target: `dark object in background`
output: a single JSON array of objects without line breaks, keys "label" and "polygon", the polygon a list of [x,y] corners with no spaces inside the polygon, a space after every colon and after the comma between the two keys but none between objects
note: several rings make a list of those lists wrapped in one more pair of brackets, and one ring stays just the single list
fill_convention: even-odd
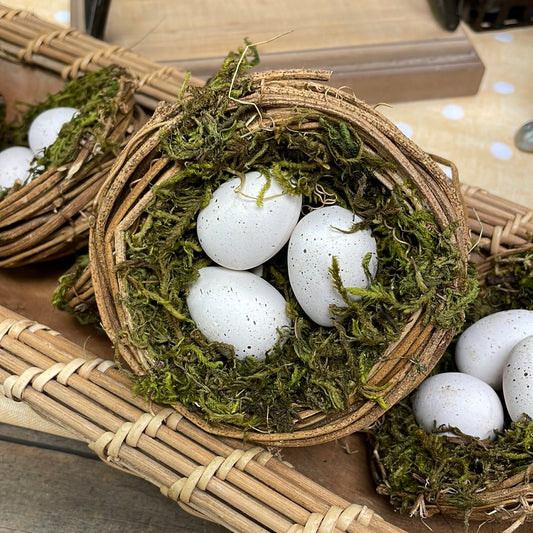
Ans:
[{"label": "dark object in background", "polygon": [[459,12],[459,4],[462,3],[458,1],[440,0],[429,0],[429,3],[434,16],[443,28],[449,31],[455,31],[461,19]]},{"label": "dark object in background", "polygon": [[78,28],[90,35],[98,39],[102,40],[104,36],[111,0],[71,0],[71,22],[73,26]]},{"label": "dark object in background", "polygon": [[434,14],[438,21],[446,30],[455,31],[461,19],[475,31],[500,30],[515,27],[533,25],[533,0],[462,0],[457,1],[449,0],[429,0]]}]

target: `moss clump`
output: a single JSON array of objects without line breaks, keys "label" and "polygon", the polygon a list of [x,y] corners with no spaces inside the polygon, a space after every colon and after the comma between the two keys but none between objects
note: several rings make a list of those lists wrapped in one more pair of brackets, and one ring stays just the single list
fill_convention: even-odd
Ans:
[{"label": "moss clump", "polygon": [[[36,104],[17,102],[15,110],[18,116],[10,122],[5,122],[5,113],[0,132],[0,140],[3,149],[10,146],[28,146],[27,136],[30,125],[37,115],[48,109],[63,106],[76,108],[80,111],[72,120],[64,125],[56,141],[44,150],[43,154],[38,154],[32,163],[32,179],[46,170],[74,162],[85,144],[90,143],[96,152],[112,152],[119,149],[108,140],[109,125],[115,120],[120,100],[117,96],[121,87],[120,79],[126,72],[123,67],[113,65],[83,75],[66,83],[61,90],[56,93],[48,95],[45,100]],[[10,191],[0,187],[0,201]]]},{"label": "moss clump", "polygon": [[[416,208],[415,191],[389,190],[375,176],[392,166],[367,148],[351,125],[318,111],[295,109],[291,119],[272,127],[250,130],[247,125],[261,110],[242,101],[251,91],[251,78],[243,72],[257,61],[254,49],[229,56],[219,72],[206,87],[187,89],[179,118],[160,132],[162,154],[178,162],[181,169],[174,177],[154,187],[153,199],[126,238],[127,261],[117,267],[125,288],[122,298],[133,323],[126,340],[155,360],[153,367],[137,380],[136,391],[160,403],[181,402],[193,409],[200,409],[208,420],[268,431],[292,431],[299,406],[331,413],[347,408],[351,397],[380,399],[366,384],[368,373],[388,345],[397,338],[414,311],[423,308],[427,321],[443,329],[457,328],[463,320],[464,308],[475,295],[475,281],[458,288],[455,283],[462,268],[459,254],[450,237],[455,227],[442,231],[429,211]],[[211,263],[202,250],[196,236],[195,222],[198,211],[209,202],[212,193],[221,183],[250,170],[269,172],[288,194],[303,194],[304,203],[314,209],[331,200],[357,213],[365,221],[353,229],[370,228],[378,243],[379,269],[368,290],[343,287],[334,261],[331,268],[336,285],[346,297],[346,307],[333,310],[339,319],[333,328],[321,328],[310,322],[297,303],[288,282],[284,249],[264,266],[264,277],[285,296],[293,327],[285,344],[274,347],[262,364],[251,358],[241,361],[232,356],[222,357],[215,342],[210,344],[196,328],[189,315],[185,301],[189,285],[196,279],[198,269]],[[351,293],[363,297],[355,302],[347,297]]]},{"label": "moss clump", "polygon": [[426,433],[416,422],[408,399],[395,405],[377,425],[373,434],[374,445],[382,468],[387,474],[381,481],[377,491],[387,495],[396,509],[405,514],[424,514],[424,508],[431,506],[454,506],[467,522],[473,506],[490,504],[490,490],[513,475],[525,470],[531,463],[533,455],[533,423],[526,417],[512,424],[491,443],[464,435],[458,440]]},{"label": "moss clump", "polygon": [[52,306],[60,310],[70,313],[81,325],[92,325],[100,328],[100,319],[96,303],[93,294],[73,306],[72,303],[75,297],[80,295],[76,294],[76,284],[86,270],[89,264],[89,254],[82,254],[77,257],[73,266],[64,274],[58,280],[58,284],[52,298]]}]

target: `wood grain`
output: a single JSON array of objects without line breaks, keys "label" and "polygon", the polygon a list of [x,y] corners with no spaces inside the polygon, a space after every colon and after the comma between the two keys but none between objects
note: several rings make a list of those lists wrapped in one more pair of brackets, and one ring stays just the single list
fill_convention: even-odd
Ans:
[{"label": "wood grain", "polygon": [[424,0],[402,0],[395,2],[377,2],[333,0],[322,2],[318,0],[264,0],[252,3],[242,0],[223,3],[216,0],[198,0],[194,2],[159,2],[155,0],[115,0],[111,6],[105,38],[108,42],[129,47],[142,55],[161,63],[176,65],[191,72],[203,80],[216,72],[227,53],[244,45],[245,38],[254,43],[268,42],[259,46],[261,61],[259,69],[291,68],[295,67],[324,68],[333,70],[332,85],[351,87],[361,99],[373,103],[476,94],[485,68],[462,28],[453,33],[443,30],[431,14],[429,4]]},{"label": "wood grain", "polygon": [[0,424],[0,461],[4,473],[0,481],[0,490],[3,495],[0,499],[0,532],[79,533],[156,533],[167,530],[177,533],[221,533],[228,530],[220,526],[188,514],[173,502],[161,496],[157,488],[140,479],[108,467],[98,460],[82,443]]}]

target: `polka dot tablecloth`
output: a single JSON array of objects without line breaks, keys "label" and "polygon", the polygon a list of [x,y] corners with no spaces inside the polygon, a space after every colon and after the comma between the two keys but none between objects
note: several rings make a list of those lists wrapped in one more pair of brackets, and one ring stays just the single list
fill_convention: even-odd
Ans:
[{"label": "polka dot tablecloth", "polygon": [[525,123],[533,120],[533,27],[495,32],[474,33],[466,26],[467,34],[486,68],[479,91],[475,96],[404,103],[382,108],[381,112],[387,116],[409,137],[427,151],[453,161],[458,168],[461,182],[482,187],[495,194],[529,207],[533,206],[533,153],[522,152],[515,146],[514,139],[517,130]]},{"label": "polka dot tablecloth", "polygon": [[[398,125],[403,132],[425,150],[454,162],[458,168],[461,181],[468,184],[482,187],[493,193],[526,206],[533,207],[533,153],[522,152],[515,147],[514,138],[517,130],[525,123],[533,120],[533,27],[518,28],[499,32],[494,31],[477,33],[464,26],[466,32],[486,68],[478,94],[460,98],[428,100],[381,106],[380,111]],[[31,10],[38,16],[64,24],[69,24],[69,0],[50,0],[43,2],[36,0],[14,0],[5,4]]]}]

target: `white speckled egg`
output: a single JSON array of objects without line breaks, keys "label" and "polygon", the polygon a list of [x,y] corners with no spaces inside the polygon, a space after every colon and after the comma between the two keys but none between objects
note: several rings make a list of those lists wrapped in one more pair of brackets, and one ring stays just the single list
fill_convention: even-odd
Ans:
[{"label": "white speckled egg", "polygon": [[533,419],[533,336],[529,336],[518,342],[511,350],[503,371],[502,385],[505,404],[512,420],[515,421],[524,413]]},{"label": "white speckled egg", "polygon": [[68,122],[79,112],[76,108],[68,107],[55,107],[47,110],[39,114],[32,122],[28,131],[28,142],[31,149],[35,154],[43,150],[55,142],[63,125]]},{"label": "white speckled egg", "polygon": [[286,302],[283,296],[270,284],[262,278],[248,271],[240,271],[210,266],[199,270],[199,277],[191,286],[186,300],[191,317],[204,336],[211,342],[219,342],[233,345],[236,357],[243,359],[248,355],[260,360],[264,360],[268,351],[279,341],[282,328],[290,326],[291,322],[286,313]]},{"label": "white speckled egg", "polygon": [[11,188],[18,179],[22,184],[30,175],[31,162],[34,156],[32,151],[28,148],[20,146],[15,146],[7,148],[0,152],[0,187],[5,188]]},{"label": "white speckled egg", "polygon": [[333,316],[329,309],[331,304],[342,307],[346,305],[339,292],[334,288],[332,274],[328,271],[332,266],[333,256],[337,259],[341,279],[345,288],[353,287],[366,288],[370,283],[362,263],[365,257],[370,252],[371,258],[368,268],[371,276],[375,275],[377,267],[376,241],[369,230],[361,230],[349,233],[354,223],[360,222],[361,218],[349,210],[339,206],[329,206],[312,211],[301,219],[296,226],[289,241],[287,261],[289,280],[295,296],[305,313],[317,324],[328,327],[334,325]]},{"label": "white speckled egg", "polygon": [[[473,376],[458,372],[448,372],[431,376],[423,381],[413,396],[413,411],[417,422],[428,434],[441,427],[451,427],[459,429],[462,433],[483,439],[495,437],[495,430],[502,431],[504,424],[504,412],[502,404],[496,392],[483,381]],[[455,435],[449,431],[440,431],[440,435]]]},{"label": "white speckled egg", "polygon": [[225,182],[214,192],[208,205],[199,212],[197,222],[197,235],[203,250],[217,264],[231,269],[244,270],[253,268],[265,262],[272,257],[286,244],[299,217],[302,203],[301,195],[285,194],[277,181],[272,178],[261,205],[257,201],[267,182],[265,176],[255,171],[246,173],[243,183],[238,177]]},{"label": "white speckled egg", "polygon": [[489,384],[496,390],[500,390],[504,365],[513,346],[522,339],[533,334],[533,310],[517,309],[497,312],[482,318],[467,328],[459,337],[455,351],[455,362],[459,371],[475,376]]}]

